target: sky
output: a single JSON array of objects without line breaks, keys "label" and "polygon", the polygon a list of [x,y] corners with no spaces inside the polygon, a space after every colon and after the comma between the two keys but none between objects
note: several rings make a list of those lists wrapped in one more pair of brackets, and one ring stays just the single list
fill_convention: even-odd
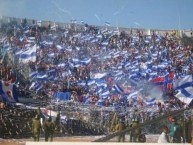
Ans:
[{"label": "sky", "polygon": [[171,29],[184,29],[189,30],[193,28],[193,0],[0,0],[0,16],[7,16],[19,18],[26,18],[38,20],[42,20],[68,23],[75,19],[78,23],[84,22],[91,25],[104,26],[107,21],[110,25],[115,27],[134,28],[157,29],[162,29],[166,30]]}]

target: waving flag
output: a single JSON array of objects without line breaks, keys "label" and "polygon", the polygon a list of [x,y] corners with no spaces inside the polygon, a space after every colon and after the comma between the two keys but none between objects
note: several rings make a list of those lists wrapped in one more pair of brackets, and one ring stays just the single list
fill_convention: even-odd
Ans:
[{"label": "waving flag", "polygon": [[36,61],[36,45],[34,45],[34,46],[30,48],[26,51],[22,52],[20,55],[20,62],[27,63],[31,61],[34,62]]},{"label": "waving flag", "polygon": [[105,22],[106,27],[107,26],[110,26],[110,23],[109,22]]},{"label": "waving flag", "polygon": [[0,94],[3,100],[7,102],[13,102],[11,103],[16,102],[18,102],[18,99],[15,93],[15,87],[14,83],[13,83],[6,81],[0,81]]},{"label": "waving flag", "polygon": [[107,77],[107,73],[103,72],[105,73],[97,73],[93,74],[93,79],[101,79],[105,77],[106,75]]},{"label": "waving flag", "polygon": [[192,80],[192,75],[188,75],[184,77],[175,81],[174,83],[174,87],[176,90],[181,89],[182,89],[192,86],[193,78]]},{"label": "waving flag", "polygon": [[81,63],[87,64],[91,62],[91,58],[86,58],[80,62],[83,62]]},{"label": "waving flag", "polygon": [[145,101],[146,105],[150,106],[151,105],[155,105],[157,102],[155,98],[152,98],[152,99]]},{"label": "waving flag", "polygon": [[189,104],[190,104],[193,98],[193,82],[192,75],[188,75],[183,78],[175,81],[174,86],[175,90],[179,92],[174,96],[176,97],[181,101],[184,103]]},{"label": "waving flag", "polygon": [[124,90],[117,84],[115,84],[113,88],[115,89],[117,93],[122,94],[124,93]]},{"label": "waving flag", "polygon": [[152,81],[154,85],[155,83],[155,85],[160,87],[161,89],[161,90],[165,91],[169,91],[169,90],[173,89],[173,85],[174,73],[172,72],[167,75],[165,76],[160,76],[156,78],[155,77]]},{"label": "waving flag", "polygon": [[193,94],[192,96],[193,92],[193,88],[192,87],[188,87],[188,88],[178,90],[178,93],[174,96],[177,98],[182,102],[186,104],[190,104],[191,103],[193,99]]},{"label": "waving flag", "polygon": [[39,26],[43,25],[42,24],[42,21],[40,20],[39,20],[35,23]]}]

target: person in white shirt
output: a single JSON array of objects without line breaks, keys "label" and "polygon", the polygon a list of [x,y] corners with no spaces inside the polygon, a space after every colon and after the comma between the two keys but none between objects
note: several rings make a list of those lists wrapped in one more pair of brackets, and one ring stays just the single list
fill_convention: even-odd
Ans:
[{"label": "person in white shirt", "polygon": [[168,130],[167,126],[164,126],[162,129],[162,133],[160,135],[158,139],[158,143],[169,143],[168,134]]}]

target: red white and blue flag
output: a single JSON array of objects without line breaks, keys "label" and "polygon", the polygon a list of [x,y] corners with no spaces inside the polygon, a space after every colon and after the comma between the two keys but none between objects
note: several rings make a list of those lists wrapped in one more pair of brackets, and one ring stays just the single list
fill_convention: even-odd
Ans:
[{"label": "red white and blue flag", "polygon": [[0,94],[2,99],[6,102],[13,103],[18,101],[18,100],[14,92],[16,91],[14,91],[15,89],[15,85],[16,84],[12,83],[12,81],[0,81]]},{"label": "red white and blue flag", "polygon": [[174,76],[175,76],[174,72],[169,73],[168,75],[164,76],[160,76],[153,79],[152,82],[154,85],[159,86],[160,89],[165,92],[169,91],[173,89],[173,84]]}]

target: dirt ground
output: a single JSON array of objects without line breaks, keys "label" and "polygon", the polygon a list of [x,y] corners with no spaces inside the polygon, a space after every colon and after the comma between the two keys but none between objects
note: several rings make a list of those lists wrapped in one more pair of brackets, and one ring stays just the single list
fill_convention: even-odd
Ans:
[{"label": "dirt ground", "polygon": [[[89,142],[93,141],[102,137],[103,136],[72,136],[68,137],[70,136],[67,136],[63,137],[56,137],[55,136],[54,141],[61,142]],[[27,139],[0,139],[0,145],[26,145],[24,144],[28,141],[33,141],[32,137]],[[147,140],[146,142],[150,143],[157,142],[158,136],[159,135],[148,135],[146,136]],[[117,138],[114,138],[107,142],[116,142],[117,140]],[[129,142],[129,136],[126,136],[126,142]],[[40,142],[43,142],[44,140],[44,138],[40,138]]]}]

